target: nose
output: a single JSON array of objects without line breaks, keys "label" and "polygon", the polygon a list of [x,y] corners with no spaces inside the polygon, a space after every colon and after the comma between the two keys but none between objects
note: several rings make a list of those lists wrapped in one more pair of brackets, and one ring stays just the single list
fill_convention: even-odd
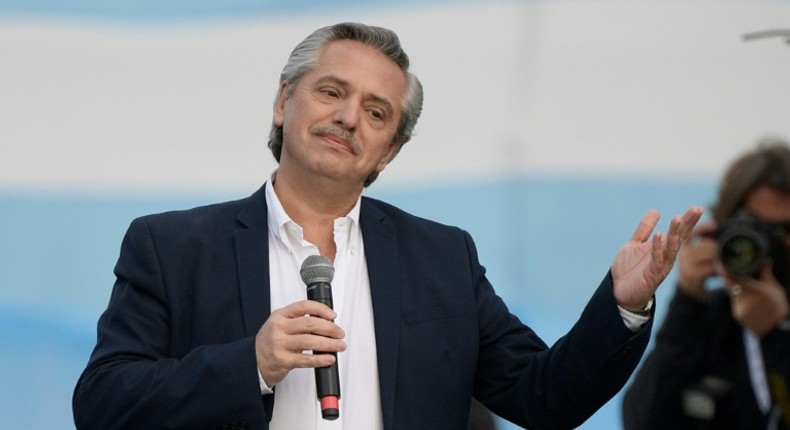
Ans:
[{"label": "nose", "polygon": [[360,106],[351,99],[339,103],[333,115],[332,123],[352,133],[355,131],[359,118]]}]

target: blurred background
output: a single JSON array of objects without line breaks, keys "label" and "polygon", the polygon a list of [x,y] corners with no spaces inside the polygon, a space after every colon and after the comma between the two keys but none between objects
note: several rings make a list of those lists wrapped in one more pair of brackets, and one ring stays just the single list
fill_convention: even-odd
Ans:
[{"label": "blurred background", "polygon": [[[366,194],[384,199],[416,214],[465,228],[474,236],[492,282],[514,312],[552,344],[571,326],[644,212],[654,207],[664,215],[658,228],[666,230],[669,218],[693,204],[708,205],[725,164],[764,136],[790,137],[790,2],[783,0],[721,1],[564,1],[393,1],[115,0],[0,0],[0,422],[4,428],[73,429],[70,394],[95,342],[95,322],[108,301],[121,239],[131,220],[139,215],[245,197],[258,188],[276,165],[266,145],[278,76],[292,48],[315,28],[343,21],[360,21],[397,31],[425,88],[425,108],[415,136]],[[620,429],[620,399],[618,395],[580,428],[590,430]],[[674,288],[672,275],[657,295],[658,324]],[[516,428],[500,421],[501,429]]]}]

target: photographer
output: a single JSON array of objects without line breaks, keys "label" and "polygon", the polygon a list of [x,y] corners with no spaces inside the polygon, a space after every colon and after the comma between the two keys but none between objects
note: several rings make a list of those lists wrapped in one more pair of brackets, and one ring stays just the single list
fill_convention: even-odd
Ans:
[{"label": "photographer", "polygon": [[[623,420],[625,430],[670,429],[674,430],[693,429],[790,429],[790,330],[788,296],[790,287],[790,146],[780,141],[765,141],[736,160],[728,169],[720,185],[716,203],[712,207],[713,221],[697,226],[691,239],[682,245],[679,256],[678,286],[656,340],[654,349],[645,360],[624,397]],[[714,281],[724,287],[715,289]]]}]

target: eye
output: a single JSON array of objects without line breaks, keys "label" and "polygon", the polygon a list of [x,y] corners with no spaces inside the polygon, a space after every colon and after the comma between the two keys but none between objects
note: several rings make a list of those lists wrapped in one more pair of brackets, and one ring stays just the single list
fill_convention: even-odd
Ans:
[{"label": "eye", "polygon": [[386,113],[383,109],[376,107],[369,107],[368,110],[369,115],[374,119],[378,121],[384,121],[386,118]]},{"label": "eye", "polygon": [[339,98],[340,96],[340,92],[333,88],[329,87],[323,87],[325,88],[320,88],[318,91],[322,94],[330,98]]}]

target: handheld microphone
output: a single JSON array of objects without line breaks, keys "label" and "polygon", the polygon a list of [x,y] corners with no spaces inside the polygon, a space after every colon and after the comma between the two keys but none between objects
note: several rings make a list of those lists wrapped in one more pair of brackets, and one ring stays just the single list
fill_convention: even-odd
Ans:
[{"label": "handheld microphone", "polygon": [[[331,261],[327,257],[319,255],[308,256],[303,262],[300,271],[302,279],[307,287],[307,298],[322,303],[331,308],[333,307],[331,285],[334,274],[334,268]],[[340,387],[337,360],[330,366],[315,369],[317,396],[320,403],[323,419],[334,420],[339,417],[339,409]],[[327,352],[313,351],[314,354],[331,354]],[[336,353],[330,353],[336,357]]]}]

